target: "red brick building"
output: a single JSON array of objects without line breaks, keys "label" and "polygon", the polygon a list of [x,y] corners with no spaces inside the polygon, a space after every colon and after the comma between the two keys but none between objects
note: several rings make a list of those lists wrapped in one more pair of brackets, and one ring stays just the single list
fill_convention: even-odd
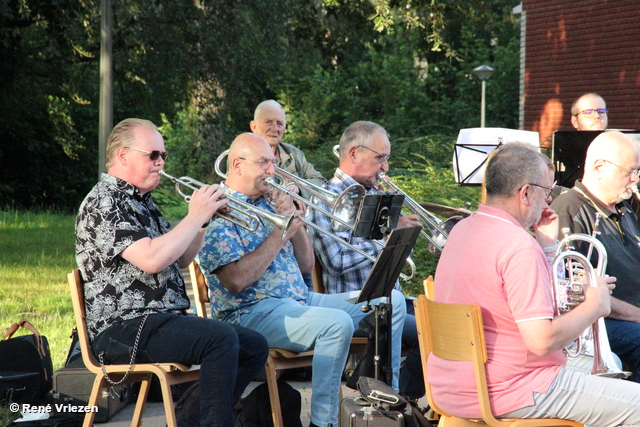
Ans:
[{"label": "red brick building", "polygon": [[624,129],[640,129],[640,0],[523,0],[520,6],[513,10],[521,14],[521,30],[520,129],[538,131],[542,146],[550,146],[553,130],[573,130],[570,121],[570,107],[574,99],[586,92],[596,92],[604,98],[609,109],[609,128]]}]

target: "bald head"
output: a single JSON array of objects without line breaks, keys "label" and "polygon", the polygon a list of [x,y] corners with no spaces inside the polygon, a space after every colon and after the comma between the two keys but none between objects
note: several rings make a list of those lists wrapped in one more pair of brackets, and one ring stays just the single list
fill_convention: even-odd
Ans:
[{"label": "bald head", "polygon": [[631,196],[631,189],[638,181],[636,172],[640,166],[640,150],[637,144],[625,135],[616,131],[609,131],[601,134],[593,140],[588,149],[585,164],[583,183],[588,190],[602,202],[610,207]]},{"label": "bald head", "polygon": [[[239,191],[251,197],[256,198],[261,196],[269,190],[269,186],[265,181],[266,178],[273,176],[274,172],[273,162],[275,158],[273,151],[265,140],[261,137],[253,133],[243,133],[236,137],[230,147],[228,157],[228,176],[226,181],[226,185],[234,190]],[[268,165],[266,169],[262,169],[264,165]]]}]

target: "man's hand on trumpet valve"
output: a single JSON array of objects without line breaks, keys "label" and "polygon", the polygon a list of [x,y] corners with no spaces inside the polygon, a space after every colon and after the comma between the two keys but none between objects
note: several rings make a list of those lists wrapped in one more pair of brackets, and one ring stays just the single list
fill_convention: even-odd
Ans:
[{"label": "man's hand on trumpet valve", "polygon": [[207,223],[218,211],[228,212],[231,210],[225,205],[229,202],[224,196],[224,189],[215,183],[214,185],[204,185],[200,188],[194,191],[189,200],[188,207],[188,214],[198,219],[203,224]]},{"label": "man's hand on trumpet valve", "polygon": [[412,214],[408,215],[404,215],[399,217],[397,227],[399,228],[410,227],[421,226],[422,228],[422,224],[420,220],[416,214]]}]

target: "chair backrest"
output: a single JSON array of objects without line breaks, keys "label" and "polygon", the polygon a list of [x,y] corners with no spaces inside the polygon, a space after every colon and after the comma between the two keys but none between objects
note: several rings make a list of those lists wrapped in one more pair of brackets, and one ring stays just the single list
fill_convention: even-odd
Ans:
[{"label": "chair backrest", "polygon": [[432,275],[429,275],[423,282],[424,292],[425,294],[428,299],[433,299],[434,297],[435,286],[434,279]]},{"label": "chair backrest", "polygon": [[196,260],[193,260],[189,265],[189,272],[193,290],[195,307],[196,307],[196,312],[199,317],[208,317],[207,314],[206,304],[210,302],[208,286],[207,281],[200,267]]},{"label": "chair backrest", "polygon": [[487,357],[481,311],[479,306],[439,303],[429,299],[424,295],[420,295],[415,303],[416,320],[428,401],[432,408],[437,412],[446,416],[452,416],[443,410],[435,403],[431,388],[427,381],[427,362],[429,355],[433,354],[440,358],[455,361],[465,361],[473,363],[479,403],[483,421],[492,426],[500,426],[505,424],[495,419],[491,410],[486,379],[485,365]]},{"label": "chair backrest", "polygon": [[79,270],[76,269],[68,274],[68,279],[76,324],[81,352],[84,364],[90,371],[96,373],[101,372],[101,369],[96,360],[90,347],[90,343],[86,321],[86,312],[84,296],[84,284]]},{"label": "chair backrest", "polygon": [[315,255],[315,261],[314,268],[312,272],[312,277],[314,292],[319,293],[326,294],[326,289],[324,285],[323,280],[322,265],[317,255]]}]

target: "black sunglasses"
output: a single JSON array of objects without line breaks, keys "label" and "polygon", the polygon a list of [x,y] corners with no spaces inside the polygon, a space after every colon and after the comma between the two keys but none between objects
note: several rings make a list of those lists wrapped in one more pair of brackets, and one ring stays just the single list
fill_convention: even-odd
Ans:
[{"label": "black sunglasses", "polygon": [[139,149],[132,147],[125,147],[123,148],[130,149],[148,154],[151,161],[156,161],[160,156],[164,162],[166,160],[169,154],[166,150],[162,152],[158,150],[148,151]]}]

